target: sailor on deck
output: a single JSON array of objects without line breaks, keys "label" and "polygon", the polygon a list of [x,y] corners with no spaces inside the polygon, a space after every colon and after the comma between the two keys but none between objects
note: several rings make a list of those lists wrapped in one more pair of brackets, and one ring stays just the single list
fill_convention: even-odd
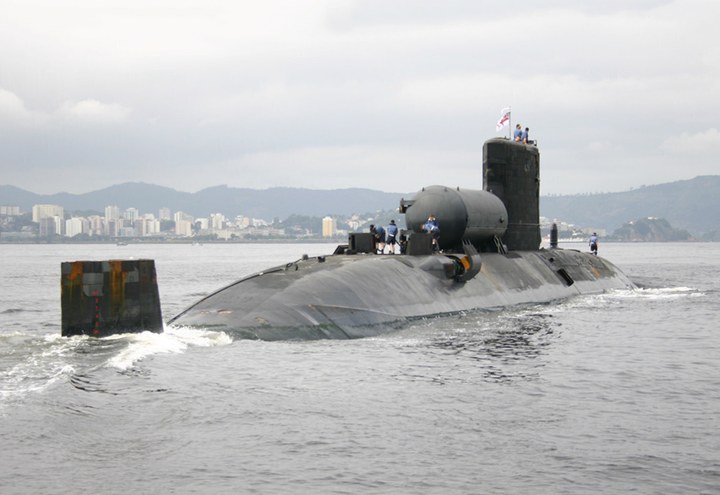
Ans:
[{"label": "sailor on deck", "polygon": [[440,229],[438,223],[435,219],[434,214],[430,214],[427,222],[422,226],[422,230],[433,235],[432,243],[433,245],[433,251],[439,250],[438,239],[440,235]]},{"label": "sailor on deck", "polygon": [[598,238],[595,232],[590,238],[589,241],[590,250],[593,255],[597,256],[598,246]]},{"label": "sailor on deck", "polygon": [[398,232],[398,228],[394,220],[391,220],[387,228],[387,245],[391,250],[391,254],[395,254],[395,247],[396,243],[397,245],[396,236]]},{"label": "sailor on deck", "polygon": [[379,254],[383,254],[385,246],[385,237],[386,233],[384,228],[378,224],[378,226],[370,225],[370,232],[372,233],[375,240],[376,246],[379,251]]}]

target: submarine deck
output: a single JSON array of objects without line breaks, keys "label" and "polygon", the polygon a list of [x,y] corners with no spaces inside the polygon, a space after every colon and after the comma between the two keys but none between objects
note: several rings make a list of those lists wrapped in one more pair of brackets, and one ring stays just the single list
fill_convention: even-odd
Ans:
[{"label": "submarine deck", "polygon": [[226,331],[236,337],[269,340],[338,338],[358,338],[386,333],[409,319],[481,309],[491,310],[524,304],[545,303],[578,295],[634,287],[633,283],[611,263],[602,258],[571,250],[551,249],[547,250],[481,254],[482,267],[473,279],[461,282],[431,268],[439,262],[446,262],[458,257],[440,254],[425,256],[361,254],[323,256],[299,260],[248,276],[207,296],[168,322],[177,326],[194,326]]}]

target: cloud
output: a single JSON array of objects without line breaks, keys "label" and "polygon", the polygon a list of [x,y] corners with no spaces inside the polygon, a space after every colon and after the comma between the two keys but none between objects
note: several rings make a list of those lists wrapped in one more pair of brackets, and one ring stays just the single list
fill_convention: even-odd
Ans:
[{"label": "cloud", "polygon": [[578,2],[574,0],[545,0],[541,3],[534,0],[514,0],[510,5],[492,0],[427,0],[420,2],[413,0],[346,0],[332,10],[329,19],[334,26],[346,28],[382,24],[432,24],[457,22],[472,18],[488,18],[492,20],[508,17],[508,11],[515,17],[523,13],[535,13],[542,10],[566,11],[576,11],[589,14],[606,14],[626,11],[644,11],[672,3],[672,0],[604,0],[600,2]]},{"label": "cloud", "polygon": [[[32,190],[80,192],[138,178],[188,190],[225,183],[235,186],[295,185],[327,187],[371,186],[387,190],[415,189],[432,182],[461,186],[463,177],[479,169],[483,140],[494,136],[500,108],[511,105],[514,123],[529,127],[541,146],[544,173],[551,174],[543,189],[572,193],[597,188],[619,190],[654,181],[641,177],[653,163],[653,178],[685,179],[712,172],[714,134],[720,103],[720,36],[716,26],[720,3],[703,0],[612,0],[591,3],[566,0],[499,2],[492,0],[316,0],[309,2],[270,0],[266,2],[213,0],[94,2],[87,0],[12,2],[0,3],[0,166],[3,177]],[[695,149],[707,154],[680,168],[674,150]]]},{"label": "cloud", "polygon": [[77,102],[65,102],[58,111],[58,115],[69,120],[80,122],[95,124],[115,124],[125,122],[130,114],[130,109],[118,104],[105,104],[93,99],[89,99]]},{"label": "cloud", "polygon": [[680,154],[689,153],[704,153],[713,152],[720,149],[720,132],[715,128],[711,128],[695,134],[683,133],[678,136],[672,136],[665,140],[661,145],[661,149],[670,153],[676,153]]},{"label": "cloud", "polygon": [[52,113],[28,110],[24,102],[13,92],[0,88],[0,124],[25,127],[33,126],[36,130],[52,128],[52,121],[57,119],[79,123],[104,124],[122,123],[126,121],[130,114],[130,109],[118,104],[107,104],[91,99],[75,102],[67,102],[61,105],[59,109]]},{"label": "cloud", "polygon": [[24,102],[14,93],[4,89],[0,88],[0,125],[13,126],[28,126],[33,124],[40,120],[44,117],[37,113],[32,112],[27,109]]}]

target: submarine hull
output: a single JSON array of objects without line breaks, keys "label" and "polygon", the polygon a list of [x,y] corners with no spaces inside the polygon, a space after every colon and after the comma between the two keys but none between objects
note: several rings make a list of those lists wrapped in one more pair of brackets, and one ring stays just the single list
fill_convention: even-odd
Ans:
[{"label": "submarine hull", "polygon": [[403,255],[335,255],[300,260],[246,277],[204,298],[167,323],[177,326],[192,326],[224,331],[236,338],[275,340],[347,339],[374,336],[390,331],[413,319],[473,310],[496,310],[519,305],[546,303],[580,295],[634,287],[633,283],[614,265],[603,258],[571,250],[552,249],[502,253],[482,253],[480,271],[471,280],[461,281],[446,270],[435,268],[453,266],[454,257],[442,255],[415,256]]},{"label": "submarine hull", "polygon": [[[402,255],[380,256],[361,252],[374,253],[372,242],[360,250],[360,234],[351,234],[347,246],[340,246],[335,255],[301,260],[247,277],[208,296],[168,322],[174,325],[188,325],[223,330],[237,337],[270,340],[368,337],[384,333],[411,319],[476,310],[495,310],[519,305],[547,303],[579,295],[635,287],[619,269],[605,259],[578,251],[557,249],[540,250],[539,199],[539,152],[536,147],[497,138],[484,143],[483,191],[435,186],[425,188],[407,201],[401,198],[400,207],[411,232],[400,237]],[[431,214],[436,216],[440,229],[439,236],[424,233],[422,226]],[[444,254],[433,254],[433,248],[445,250]]]}]

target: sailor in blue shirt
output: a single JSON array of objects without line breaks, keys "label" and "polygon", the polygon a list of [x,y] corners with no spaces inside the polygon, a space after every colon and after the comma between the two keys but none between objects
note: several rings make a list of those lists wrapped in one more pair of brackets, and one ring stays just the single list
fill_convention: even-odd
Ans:
[{"label": "sailor in blue shirt", "polygon": [[433,243],[433,251],[438,251],[439,247],[437,240],[438,240],[440,233],[439,225],[435,218],[433,214],[430,214],[427,223],[423,224],[422,229],[425,232],[433,235],[432,245]]},{"label": "sailor in blue shirt", "polygon": [[590,238],[589,241],[590,250],[593,255],[597,256],[598,246],[598,238],[595,232]]},{"label": "sailor in blue shirt", "polygon": [[378,226],[370,225],[370,231],[373,235],[375,239],[376,246],[378,246],[379,254],[383,254],[385,245],[385,237],[386,233],[384,228],[378,224]]},{"label": "sailor in blue shirt", "polygon": [[514,141],[516,141],[520,142],[522,138],[522,132],[521,125],[519,124],[517,124],[513,134]]},{"label": "sailor in blue shirt", "polygon": [[387,228],[387,247],[391,250],[391,254],[395,254],[395,247],[396,243],[397,245],[396,236],[398,232],[398,228],[394,220],[391,220]]}]

